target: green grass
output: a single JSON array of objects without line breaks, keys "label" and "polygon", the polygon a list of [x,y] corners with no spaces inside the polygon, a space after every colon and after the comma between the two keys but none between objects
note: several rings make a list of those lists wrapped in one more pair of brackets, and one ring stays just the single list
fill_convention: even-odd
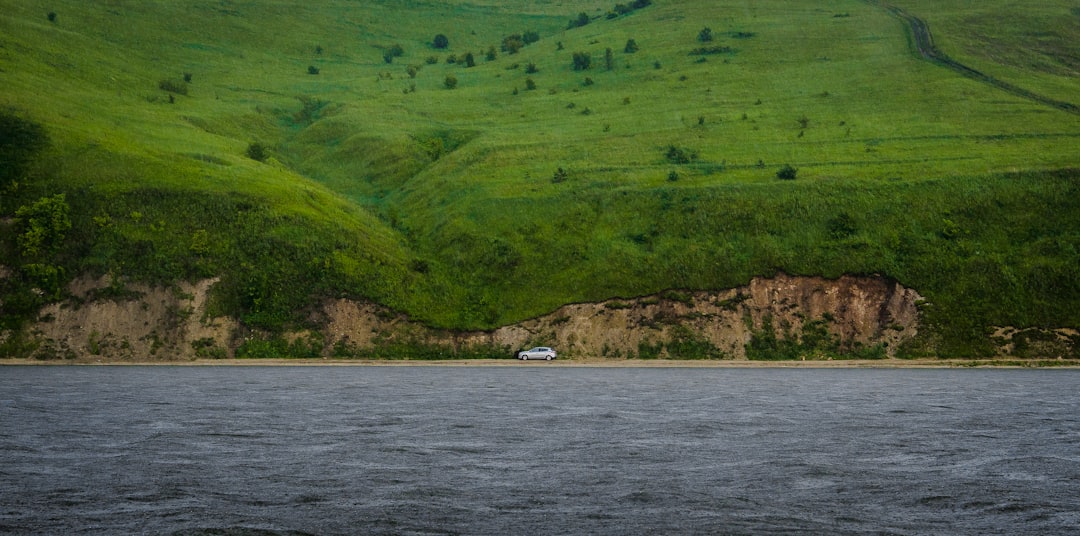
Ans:
[{"label": "green grass", "polygon": [[[565,303],[642,295],[673,288],[706,289],[743,285],[754,275],[881,273],[925,294],[934,333],[924,344],[951,356],[983,353],[988,325],[1080,326],[1080,226],[1077,190],[1080,117],[1002,91],[917,57],[902,22],[871,2],[662,2],[609,21],[603,16],[616,2],[352,2],[333,0],[310,6],[267,0],[198,5],[173,0],[134,5],[57,0],[55,21],[26,3],[0,1],[0,108],[44,126],[50,140],[18,182],[1,185],[0,212],[8,214],[40,197],[64,192],[72,206],[73,231],[55,260],[67,276],[97,272],[160,282],[220,275],[217,306],[255,326],[275,329],[301,321],[319,296],[348,296],[374,300],[437,327],[488,328],[546,313]],[[1021,11],[1004,0],[954,7],[916,0],[893,2],[929,23],[939,48],[961,63],[1054,100],[1077,100],[1077,63],[1067,45],[1080,38],[1080,15],[1064,0]],[[483,53],[506,35],[537,30],[542,40],[488,62]],[[8,316],[23,318],[37,301],[10,279],[5,292],[27,304]],[[158,83],[191,74],[187,95],[163,92]],[[698,154],[692,163],[674,164],[664,156],[670,145]],[[590,71],[572,70],[571,54],[588,51],[594,62]],[[244,156],[253,141],[269,148],[263,164]],[[478,65],[446,64],[447,55],[474,52]],[[567,21],[583,10],[597,19],[568,31]],[[795,181],[777,181],[775,171],[788,164],[799,170]],[[18,250],[10,238],[0,252],[18,270]],[[436,51],[429,43],[438,32],[448,35],[450,48]],[[405,52],[387,65],[382,53],[394,44]],[[728,47],[722,54],[692,55],[701,46]],[[712,28],[713,43],[696,41],[704,25]],[[455,90],[443,86],[447,74],[460,80]],[[607,47],[614,51],[611,71],[603,64]],[[551,181],[558,167],[567,171],[566,181]],[[622,52],[631,37],[640,50]]]}]

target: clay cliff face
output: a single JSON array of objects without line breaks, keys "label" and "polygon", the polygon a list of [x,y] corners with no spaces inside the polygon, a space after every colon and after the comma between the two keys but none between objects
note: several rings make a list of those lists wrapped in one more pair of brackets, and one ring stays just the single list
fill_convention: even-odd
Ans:
[{"label": "clay cliff face", "polygon": [[[554,346],[565,358],[643,358],[643,349],[651,349],[649,357],[705,357],[727,359],[746,359],[746,344],[769,328],[777,339],[799,338],[810,322],[843,348],[880,347],[891,357],[899,345],[915,336],[919,330],[918,293],[881,277],[842,277],[836,280],[780,275],[772,278],[756,278],[747,286],[719,291],[668,292],[653,296],[567,305],[547,315],[490,331],[464,333],[430,329],[371,303],[343,300],[328,301],[314,316],[328,356],[337,345],[362,350],[391,341],[402,340],[457,349],[483,346],[511,351],[534,345]],[[215,281],[209,280],[168,289],[131,286],[124,297],[95,298],[95,291],[109,286],[106,280],[80,280],[70,287],[74,300],[47,306],[30,330],[40,344],[37,357],[94,360],[179,360],[230,357],[250,334],[231,318],[209,318],[206,309],[207,297]],[[672,355],[675,341],[691,341],[709,354],[700,356]],[[303,337],[311,333],[293,333],[289,337]]]},{"label": "clay cliff face", "polygon": [[[452,334],[427,331],[423,336],[444,345],[492,345],[515,350],[534,345],[554,346],[565,356],[598,357],[637,357],[643,344],[653,347],[684,338],[709,342],[727,359],[746,359],[745,345],[769,323],[778,337],[798,336],[806,322],[821,321],[843,347],[881,345],[891,357],[899,344],[914,337],[918,330],[918,293],[881,277],[842,277],[836,280],[780,275],[773,278],[755,278],[748,286],[713,292],[672,292],[632,299],[567,305],[548,315],[486,332]],[[331,344],[343,339],[362,347],[371,343],[375,336],[404,332],[405,318],[387,318],[369,305],[341,300],[326,305],[327,334]]]}]

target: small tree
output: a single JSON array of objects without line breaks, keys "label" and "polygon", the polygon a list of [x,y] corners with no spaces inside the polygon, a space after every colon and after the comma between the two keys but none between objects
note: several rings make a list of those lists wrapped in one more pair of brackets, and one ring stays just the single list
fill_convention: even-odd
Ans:
[{"label": "small tree", "polygon": [[588,70],[591,66],[591,55],[587,52],[575,52],[572,57],[573,59],[573,66],[574,70]]},{"label": "small tree", "polygon": [[531,78],[527,78],[525,82],[527,91],[528,90],[535,90],[537,87],[535,81],[530,77]]},{"label": "small tree", "polygon": [[475,66],[475,60],[474,56],[472,52],[467,52],[464,59],[467,69]]},{"label": "small tree", "polygon": [[580,12],[576,18],[571,20],[568,25],[568,29],[571,29],[587,25],[590,21],[588,14],[584,12]]},{"label": "small tree", "polygon": [[783,180],[795,180],[798,170],[789,164],[786,164],[778,170],[776,174],[777,178]]},{"label": "small tree", "polygon": [[317,67],[313,66],[309,66],[307,70],[308,74],[313,75],[317,75],[320,73],[320,69]]},{"label": "small tree", "polygon": [[638,51],[639,47],[635,40],[631,38],[626,43],[624,50],[625,53],[634,53]]},{"label": "small tree", "polygon": [[20,252],[24,258],[30,260],[55,253],[61,246],[67,232],[71,229],[70,210],[65,194],[58,194],[51,197],[44,197],[30,205],[20,207],[15,214],[15,220],[17,232],[17,242]]},{"label": "small tree", "polygon": [[613,56],[613,52],[611,48],[606,48],[605,53],[605,66],[607,71],[613,70],[614,62]]},{"label": "small tree", "polygon": [[552,178],[552,183],[558,183],[565,182],[568,178],[568,174],[562,167],[558,167]]},{"label": "small tree", "polygon": [[456,77],[453,74],[445,76],[447,77],[444,80],[444,86],[448,89],[454,89],[457,87],[458,81]]},{"label": "small tree", "polygon": [[440,33],[435,36],[432,43],[434,48],[439,49],[446,49],[449,45],[449,41],[446,35]]},{"label": "small tree", "polygon": [[536,42],[540,39],[539,33],[535,31],[527,31],[522,34],[522,42],[526,45]]},{"label": "small tree", "polygon": [[712,42],[713,38],[711,29],[709,27],[705,27],[698,33],[698,41],[703,42]]},{"label": "small tree", "polygon": [[52,22],[56,22],[57,16],[56,12],[48,12],[47,17],[48,21]]},{"label": "small tree", "polygon": [[496,60],[498,55],[496,50],[494,46],[490,46],[485,56],[486,61],[492,61]]},{"label": "small tree", "polygon": [[526,65],[525,72],[528,74],[534,74],[539,72],[537,67],[535,63],[534,62],[530,62]]},{"label": "small tree", "polygon": [[525,46],[525,42],[520,34],[514,34],[503,38],[501,46],[501,50],[510,54],[516,54],[519,50]]},{"label": "small tree", "polygon": [[251,142],[246,151],[246,155],[253,160],[260,162],[264,162],[268,156],[265,146],[258,142]]}]

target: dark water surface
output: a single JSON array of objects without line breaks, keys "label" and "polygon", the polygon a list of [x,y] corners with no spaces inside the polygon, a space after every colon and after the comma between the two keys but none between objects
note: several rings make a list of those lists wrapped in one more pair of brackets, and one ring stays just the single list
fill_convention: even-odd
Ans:
[{"label": "dark water surface", "polygon": [[506,368],[416,367],[0,367],[0,534],[1080,534],[1080,370],[611,369],[522,366]]}]

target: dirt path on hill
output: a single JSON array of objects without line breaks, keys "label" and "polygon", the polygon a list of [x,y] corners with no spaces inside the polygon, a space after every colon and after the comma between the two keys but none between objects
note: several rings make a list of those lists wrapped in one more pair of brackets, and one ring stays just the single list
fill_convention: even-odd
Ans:
[{"label": "dirt path on hill", "polygon": [[966,77],[982,82],[1019,97],[1023,98],[1073,114],[1080,115],[1080,109],[1077,105],[1038,94],[1007,82],[988,75],[978,70],[953,60],[936,47],[928,23],[901,8],[879,0],[863,0],[869,5],[881,8],[908,25],[911,30],[915,48],[923,58],[936,64],[949,68]]}]

